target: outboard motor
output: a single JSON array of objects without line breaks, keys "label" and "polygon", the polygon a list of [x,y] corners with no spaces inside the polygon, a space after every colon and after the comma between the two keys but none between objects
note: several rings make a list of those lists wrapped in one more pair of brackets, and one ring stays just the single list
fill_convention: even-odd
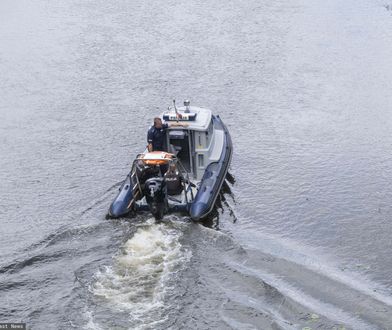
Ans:
[{"label": "outboard motor", "polygon": [[160,177],[154,177],[149,179],[145,183],[145,189],[144,193],[151,212],[157,221],[163,218],[163,216],[168,210],[167,189],[165,179]]}]

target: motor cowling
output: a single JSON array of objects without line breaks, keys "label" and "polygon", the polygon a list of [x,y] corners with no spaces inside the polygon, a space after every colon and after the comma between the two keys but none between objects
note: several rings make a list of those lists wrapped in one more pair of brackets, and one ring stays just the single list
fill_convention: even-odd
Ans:
[{"label": "motor cowling", "polygon": [[158,220],[162,219],[164,214],[168,211],[167,189],[165,179],[160,177],[154,177],[149,179],[145,183],[144,189],[144,193],[148,205],[150,210],[154,217]]}]

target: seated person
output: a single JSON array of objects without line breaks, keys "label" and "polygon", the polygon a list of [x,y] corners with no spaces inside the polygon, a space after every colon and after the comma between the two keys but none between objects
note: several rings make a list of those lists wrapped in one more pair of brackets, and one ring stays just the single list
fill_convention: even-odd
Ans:
[{"label": "seated person", "polygon": [[183,182],[184,181],[182,176],[174,163],[171,163],[168,170],[165,174],[164,176],[166,183],[168,195],[177,195],[181,193],[183,189],[182,181]]}]

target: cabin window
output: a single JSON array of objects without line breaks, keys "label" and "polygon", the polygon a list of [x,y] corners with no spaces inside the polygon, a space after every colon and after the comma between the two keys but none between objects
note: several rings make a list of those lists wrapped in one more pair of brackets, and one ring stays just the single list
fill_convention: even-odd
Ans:
[{"label": "cabin window", "polygon": [[203,154],[199,154],[198,157],[198,167],[203,168],[204,166],[204,156]]}]

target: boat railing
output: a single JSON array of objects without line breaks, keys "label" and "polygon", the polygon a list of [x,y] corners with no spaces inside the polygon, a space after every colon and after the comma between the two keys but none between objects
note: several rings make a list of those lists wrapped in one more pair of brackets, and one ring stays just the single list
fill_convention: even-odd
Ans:
[{"label": "boat railing", "polygon": [[[173,155],[173,158],[165,158],[165,163],[169,165],[174,163],[184,179],[184,188],[185,200],[188,205],[189,203],[188,193],[190,190],[192,201],[194,196],[190,179],[189,178],[189,173],[179,159]],[[131,170],[131,177],[135,177],[137,186],[141,197],[143,193],[142,185],[140,181],[139,176],[137,172],[137,169],[141,163],[148,165],[145,161],[146,159],[142,158],[143,154],[139,154],[133,162]],[[161,172],[161,175],[164,176],[164,173]],[[152,166],[160,166],[158,165],[150,165]]]}]

